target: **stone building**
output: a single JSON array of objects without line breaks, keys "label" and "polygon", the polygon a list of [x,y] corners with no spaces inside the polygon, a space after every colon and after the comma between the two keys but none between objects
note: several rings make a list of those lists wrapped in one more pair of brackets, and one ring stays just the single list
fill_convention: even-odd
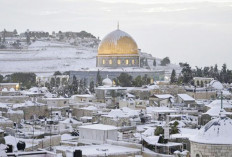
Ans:
[{"label": "stone building", "polygon": [[80,143],[95,144],[101,144],[105,143],[107,139],[113,140],[117,140],[118,136],[117,130],[118,128],[114,126],[109,125],[97,124],[93,124],[95,125],[90,125],[80,126],[79,129],[80,136],[79,137],[79,141]]},{"label": "stone building", "polygon": [[232,126],[232,120],[224,115],[222,111],[219,117],[220,118],[216,118],[207,123],[199,132],[198,134],[190,139],[191,145],[191,157],[217,157],[221,156],[226,157],[231,157],[232,155],[232,138],[231,134]]},{"label": "stone building", "polygon": [[199,77],[195,77],[193,78],[194,84],[195,86],[199,86],[206,87],[208,83],[209,84],[211,84],[209,83],[215,79],[213,78]]}]

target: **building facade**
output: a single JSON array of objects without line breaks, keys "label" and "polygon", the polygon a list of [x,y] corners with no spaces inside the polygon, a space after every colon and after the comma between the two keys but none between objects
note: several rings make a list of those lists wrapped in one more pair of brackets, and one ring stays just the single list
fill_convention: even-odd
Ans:
[{"label": "building facade", "polygon": [[139,67],[140,63],[140,59],[139,52],[137,45],[134,39],[127,33],[123,31],[121,31],[118,27],[118,29],[106,35],[100,43],[98,48],[98,52],[96,64],[97,67],[115,67],[113,68],[120,67]]}]

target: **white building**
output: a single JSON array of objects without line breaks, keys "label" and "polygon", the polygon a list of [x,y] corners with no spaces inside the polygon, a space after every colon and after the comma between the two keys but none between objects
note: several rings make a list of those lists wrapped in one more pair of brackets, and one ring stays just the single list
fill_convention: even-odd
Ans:
[{"label": "white building", "polygon": [[107,139],[113,140],[117,140],[118,135],[117,128],[117,127],[109,125],[97,124],[93,124],[95,125],[91,125],[81,126],[79,128],[79,141],[80,143],[91,144],[101,144],[105,143]]}]

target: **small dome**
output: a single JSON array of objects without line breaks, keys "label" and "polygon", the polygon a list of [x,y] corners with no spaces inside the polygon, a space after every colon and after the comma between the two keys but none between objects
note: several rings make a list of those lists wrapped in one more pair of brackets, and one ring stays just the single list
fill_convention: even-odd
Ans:
[{"label": "small dome", "polygon": [[16,90],[14,88],[10,88],[10,91],[13,92]]},{"label": "small dome", "polygon": [[138,48],[136,43],[134,39],[127,33],[118,29],[114,31],[105,36],[100,43],[98,49],[98,55],[138,55]]},{"label": "small dome", "polygon": [[6,88],[4,88],[3,87],[2,92],[7,92],[9,90]]},{"label": "small dome", "polygon": [[111,86],[109,87],[113,86],[113,81],[112,83],[111,79],[108,78],[108,75],[107,78],[105,78],[102,82],[103,86]]},{"label": "small dome", "polygon": [[222,113],[221,117],[217,118],[214,119],[209,122],[203,127],[199,130],[199,132],[196,136],[191,139],[191,141],[200,143],[213,144],[232,144],[232,138],[231,134],[232,126],[232,120],[229,118],[224,116],[222,112],[221,115]]},{"label": "small dome", "polygon": [[221,84],[222,83],[216,80],[212,80],[209,85],[213,88],[217,90],[222,90],[223,89],[223,85]]}]

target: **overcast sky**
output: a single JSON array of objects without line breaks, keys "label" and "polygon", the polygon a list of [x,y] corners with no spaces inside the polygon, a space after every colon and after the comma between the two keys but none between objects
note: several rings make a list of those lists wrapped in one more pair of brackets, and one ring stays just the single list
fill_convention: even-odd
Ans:
[{"label": "overcast sky", "polygon": [[232,0],[142,0],[0,0],[0,30],[6,29],[9,30],[17,29],[19,33],[28,29],[37,31],[41,30],[48,31],[78,31],[85,30],[93,34],[101,39],[108,33],[116,29],[118,20],[120,23],[120,29],[125,31],[131,35],[136,41],[139,47],[145,52],[151,53],[154,57],[161,58],[169,56],[173,63],[187,62],[194,66],[201,66],[218,64],[220,67],[224,62],[232,69]]}]

